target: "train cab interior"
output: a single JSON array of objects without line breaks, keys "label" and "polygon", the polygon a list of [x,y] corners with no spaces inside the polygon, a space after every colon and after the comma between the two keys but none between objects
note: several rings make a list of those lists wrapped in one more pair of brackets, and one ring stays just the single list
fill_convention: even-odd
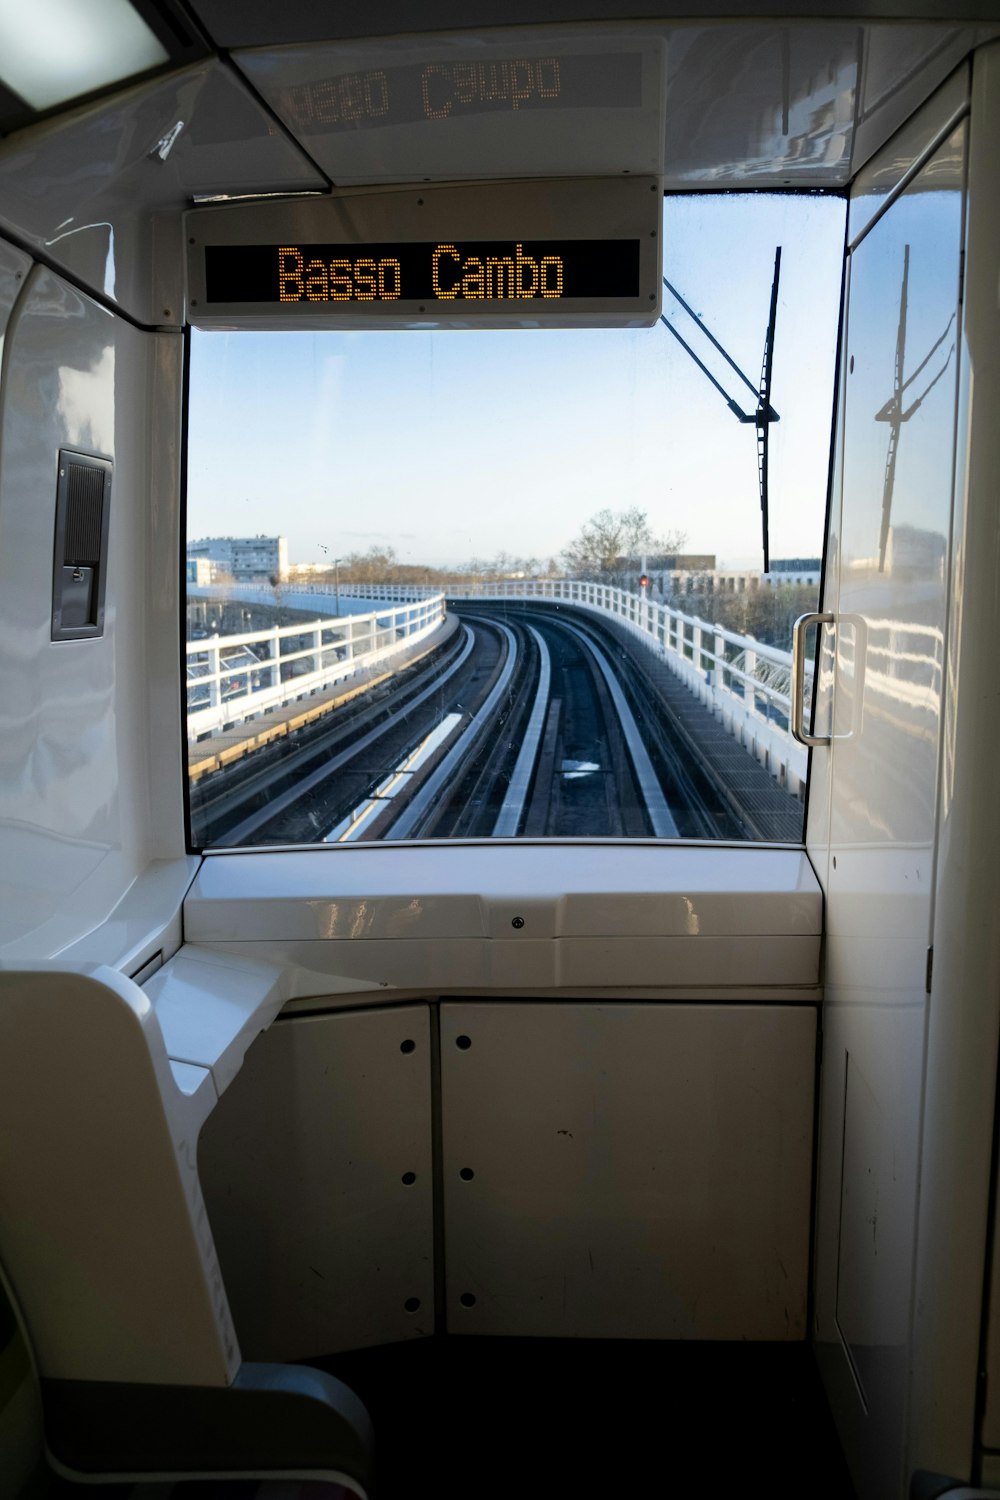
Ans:
[{"label": "train cab interior", "polygon": [[1000,629],[1000,5],[994,0],[507,1],[35,0],[0,6],[0,1500],[71,1494],[314,1496],[316,1500],[730,1493],[843,1500],[1000,1497],[1000,1240],[996,1228],[1000,951],[997,645]]}]

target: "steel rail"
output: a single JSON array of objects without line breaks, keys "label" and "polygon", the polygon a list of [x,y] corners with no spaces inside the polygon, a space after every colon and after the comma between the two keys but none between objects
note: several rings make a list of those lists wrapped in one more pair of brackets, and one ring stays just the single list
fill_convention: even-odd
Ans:
[{"label": "steel rail", "polygon": [[[361,752],[377,742],[395,722],[393,715],[358,739],[353,740],[345,750],[332,757],[311,773],[280,794],[263,808],[250,815],[215,841],[215,847],[225,847],[240,843],[248,836],[296,803],[306,794],[345,766]],[[464,663],[472,652],[475,640],[474,633],[466,626],[462,626],[466,633],[465,643],[459,655],[444,674],[435,678],[428,688],[406,703],[408,713],[439,691],[441,687]],[[287,775],[287,765],[280,762],[275,766],[275,774]]]},{"label": "steel rail", "polygon": [[641,795],[654,835],[661,838],[679,838],[679,829],[671,811],[634,717],[618,679],[604,653],[582,630],[562,619],[558,625],[579,639],[592,654],[601,672],[618,716]]},{"label": "steel rail", "polygon": [[[319,713],[311,721],[277,736],[269,733],[282,722],[261,717],[261,733],[268,736],[263,744],[255,745],[250,740],[246,754],[191,784],[199,820],[210,824],[237,810],[255,795],[265,790],[277,775],[273,755],[280,739],[286,751],[280,762],[282,778],[289,776],[300,765],[308,766],[322,753],[321,744],[330,739],[332,752],[350,733],[363,731],[373,720],[382,724],[386,699],[381,695],[367,697],[372,688],[382,688],[396,673],[389,672],[367,684],[356,684],[354,695],[346,702]],[[461,654],[466,645],[458,631],[440,649],[440,659],[428,661],[423,656],[401,666],[398,671],[409,673],[409,680],[387,690],[399,697],[399,706],[393,713],[402,712],[423,699],[426,689],[420,687],[421,679],[432,673],[431,686],[445,682],[461,664]],[[296,744],[290,737],[304,731],[304,738]],[[313,707],[323,711],[326,702],[321,698]],[[196,742],[205,749],[210,749],[210,741]]]},{"label": "steel rail", "polygon": [[352,842],[359,838],[367,826],[375,821],[386,809],[389,802],[407,788],[424,763],[447,741],[458,726],[463,716],[457,712],[450,712],[416,746],[407,751],[398,763],[365,799],[340,820],[323,838],[323,843]]},{"label": "steel rail", "polygon": [[[711,781],[710,773],[704,768],[697,748],[689,745],[666,702],[662,699],[645,669],[642,656],[629,655],[633,692],[639,700],[648,731],[652,734],[655,750],[669,779],[668,805],[682,810],[699,821],[702,826],[696,831],[690,827],[683,827],[680,836],[714,839],[720,837],[718,815],[713,811],[702,790],[697,773],[702,768]],[[601,646],[605,638],[596,634],[602,627],[588,617],[580,627]],[[741,826],[725,833],[727,837],[741,838],[745,835]]]},{"label": "steel rail", "polygon": [[492,627],[500,631],[506,638],[508,645],[507,659],[488,697],[435,769],[422,784],[382,834],[385,839],[394,840],[412,837],[436,801],[463,764],[474,754],[486,732],[493,724],[498,707],[507,691],[517,663],[518,647],[514,634],[506,625],[490,621]]},{"label": "steel rail", "polygon": [[523,816],[545,726],[551,683],[551,657],[547,646],[538,631],[528,624],[528,629],[535,641],[539,652],[539,680],[530,717],[505,796],[492,831],[492,837],[515,837]]},{"label": "steel rail", "polygon": [[[323,745],[328,745],[328,755],[350,742],[349,736],[361,734],[369,725],[387,727],[385,695],[368,697],[365,689],[334,714],[324,715],[301,727],[303,738],[293,740],[290,733],[276,738],[259,747],[261,755],[252,750],[211,777],[203,777],[192,790],[199,820],[209,827],[244,806],[267,789],[276,779],[285,780],[303,766],[305,776],[323,753]],[[402,668],[408,679],[387,691],[400,699],[390,717],[422,702],[430,688],[447,681],[461,665],[469,645],[457,630],[444,646],[438,660],[421,657]],[[280,738],[286,751],[278,763],[273,758]],[[385,677],[370,685],[385,688]],[[423,678],[428,678],[427,687],[420,687]]]}]

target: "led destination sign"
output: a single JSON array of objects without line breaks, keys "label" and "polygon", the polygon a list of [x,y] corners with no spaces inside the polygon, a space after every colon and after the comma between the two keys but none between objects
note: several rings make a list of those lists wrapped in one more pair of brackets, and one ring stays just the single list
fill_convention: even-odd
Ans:
[{"label": "led destination sign", "polygon": [[622,174],[612,178],[564,178],[335,190],[325,195],[201,205],[184,215],[187,246],[187,306],[192,325],[202,327],[409,329],[650,327],[661,306],[662,184],[657,177]]},{"label": "led destination sign", "polygon": [[204,247],[206,305],[270,305],[315,304],[333,310],[339,305],[402,302],[449,304],[465,302],[551,304],[578,299],[637,299],[640,293],[640,239],[585,239],[486,241],[443,238],[437,241],[354,244],[217,245]]}]

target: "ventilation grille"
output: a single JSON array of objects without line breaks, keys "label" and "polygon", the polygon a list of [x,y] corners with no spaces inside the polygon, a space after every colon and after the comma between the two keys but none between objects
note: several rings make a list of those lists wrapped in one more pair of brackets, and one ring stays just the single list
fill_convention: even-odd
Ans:
[{"label": "ventilation grille", "polygon": [[70,462],[67,466],[66,523],[64,546],[64,564],[69,565],[96,565],[100,557],[103,526],[103,505],[106,473],[104,468]]}]

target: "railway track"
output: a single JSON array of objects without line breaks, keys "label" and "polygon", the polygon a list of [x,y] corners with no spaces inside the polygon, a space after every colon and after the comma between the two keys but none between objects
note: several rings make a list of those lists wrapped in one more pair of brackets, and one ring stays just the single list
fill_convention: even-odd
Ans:
[{"label": "railway track", "polygon": [[740,831],[725,823],[681,757],[628,655],[583,616],[568,620],[543,611],[508,612],[502,622],[480,608],[461,608],[461,625],[449,646],[378,695],[328,719],[314,734],[270,757],[258,754],[195,788],[208,844],[229,845],[507,837],[740,837]]},{"label": "railway track", "polygon": [[447,719],[451,731],[428,759],[424,774],[431,770],[450,739],[458,736],[479,711],[506,659],[507,639],[502,627],[482,624],[474,630],[463,626],[433,663],[408,670],[397,685],[379,693],[377,699],[356,701],[350,713],[330,715],[294,744],[280,743],[272,754],[251,754],[230,772],[200,782],[192,798],[192,809],[205,843],[220,846],[320,842],[356,810]]},{"label": "railway track", "polygon": [[677,837],[680,829],[645,745],[645,737],[605,649],[574,624],[541,615],[506,619],[508,627],[522,632],[534,665],[530,692],[522,690],[519,719],[511,718],[512,733],[497,735],[493,756],[480,767],[477,785],[457,787],[449,805],[441,806],[427,837]]},{"label": "railway track", "polygon": [[205,845],[231,845],[260,842],[286,841],[294,824],[296,834],[311,842],[321,835],[321,826],[307,817],[303,827],[303,808],[294,811],[296,803],[307,805],[322,819],[322,798],[312,795],[321,784],[384,737],[389,744],[398,736],[400,723],[407,716],[433,712],[438,697],[450,693],[455,683],[465,684],[472,643],[469,632],[459,628],[444,646],[424,660],[290,734],[250,754],[233,765],[203,777],[191,789],[192,822]]},{"label": "railway track", "polygon": [[[631,653],[612,635],[582,613],[565,627],[586,638],[604,659],[631,713],[635,724],[633,743],[640,743],[648,763],[646,778],[648,783],[650,766],[676,828],[672,833],[658,827],[655,836],[705,840],[731,839],[738,840],[760,837],[760,833],[741,820],[688,742],[680,739],[653,684]],[[525,618],[540,626],[551,620],[551,613],[527,609]],[[533,832],[530,818],[524,832]],[[734,746],[738,758],[744,753]]]}]

